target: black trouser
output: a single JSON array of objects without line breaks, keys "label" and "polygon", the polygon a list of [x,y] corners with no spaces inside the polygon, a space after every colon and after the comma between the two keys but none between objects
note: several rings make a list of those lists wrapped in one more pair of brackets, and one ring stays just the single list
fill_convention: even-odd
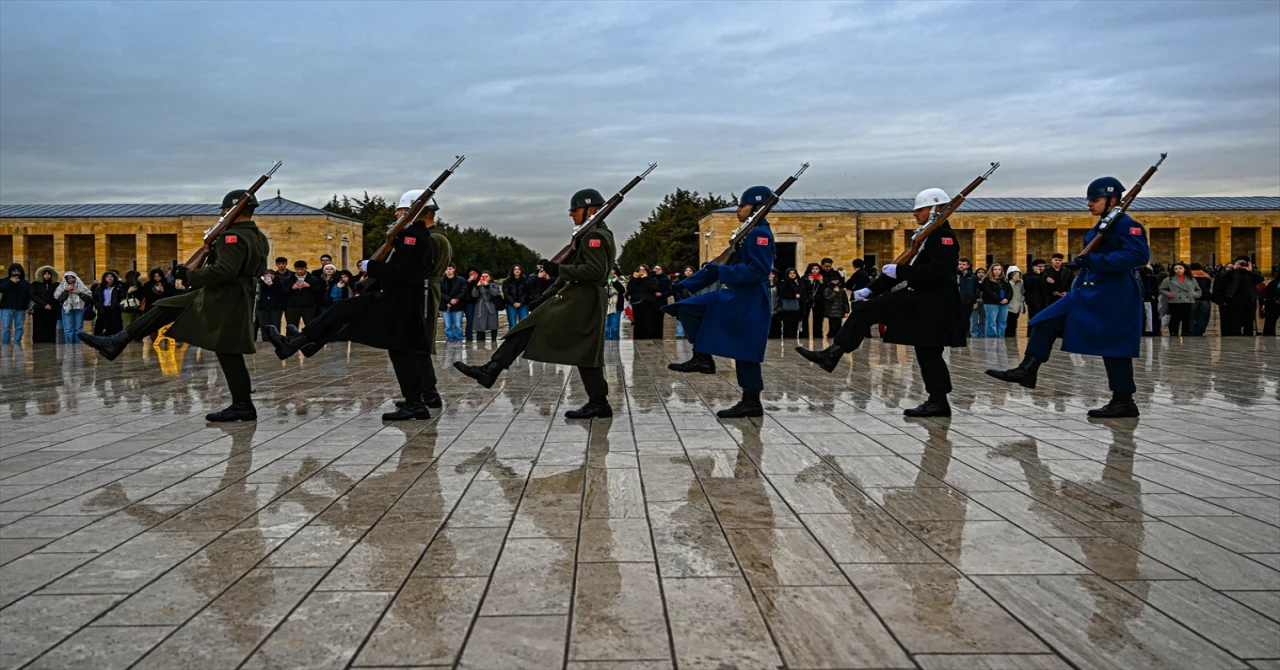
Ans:
[{"label": "black trouser", "polygon": [[[847,352],[856,351],[867,337],[870,328],[888,320],[893,307],[878,300],[857,302],[852,305],[850,318],[845,322],[836,335],[833,342]],[[948,367],[942,355],[944,347],[938,346],[915,346],[916,360],[920,367],[926,390],[932,400],[945,400],[945,396],[951,392],[952,386]]]},{"label": "black trouser", "polygon": [[285,309],[285,320],[290,325],[299,326],[300,321],[305,321],[308,327],[316,317],[317,308],[313,305],[308,305],[304,306],[287,306]]},{"label": "black trouser", "polygon": [[1020,314],[1012,311],[1010,311],[1007,316],[1005,332],[1005,337],[1015,337],[1017,333],[1018,322]]},{"label": "black trouser", "polygon": [[[341,338],[342,331],[349,324],[359,321],[379,307],[373,296],[348,299],[336,302],[323,314],[308,322],[307,327],[302,331],[307,340],[321,346]],[[423,395],[436,393],[437,382],[433,359],[430,353],[405,350],[387,350],[404,398],[410,401],[420,400]]]},{"label": "black trouser", "polygon": [[[1054,342],[1064,334],[1068,316],[1064,314],[1041,322],[1032,327],[1029,335],[1026,355],[1042,362],[1049,360]],[[1109,389],[1114,393],[1135,393],[1136,389],[1131,358],[1102,357],[1108,379]]]},{"label": "black trouser", "polygon": [[799,311],[779,312],[781,323],[781,337],[788,339],[793,339],[797,337],[801,316]]},{"label": "black trouser", "polygon": [[265,332],[263,329],[268,325],[280,328],[282,316],[284,312],[284,308],[258,308],[256,312],[257,328],[258,332],[263,334],[265,340]]},{"label": "black trouser", "polygon": [[1256,302],[1245,295],[1229,298],[1227,303],[1223,304],[1220,309],[1221,323],[1221,336],[1233,336],[1238,335],[1253,336],[1255,327],[1254,315],[1256,308]]},{"label": "black trouser", "polygon": [[[215,352],[231,393],[233,404],[251,404],[251,380],[242,354]],[[175,321],[186,308],[157,305],[152,306],[130,324],[125,330],[130,336],[131,340],[139,341],[147,335]]]},{"label": "black trouser", "polygon": [[1275,336],[1277,333],[1276,327],[1277,321],[1280,317],[1280,307],[1268,306],[1266,312],[1262,334],[1265,336]]},{"label": "black trouser", "polygon": [[827,317],[828,324],[827,337],[830,338],[834,338],[838,333],[841,330],[844,319],[843,317]]},{"label": "black trouser", "polygon": [[825,304],[820,300],[815,300],[812,304],[812,325],[810,331],[810,336],[817,339],[822,339],[825,316]]},{"label": "black trouser", "polygon": [[1184,335],[1190,335],[1190,322],[1189,318],[1193,305],[1190,303],[1169,303],[1168,307],[1170,316],[1169,333],[1171,336]]},{"label": "black trouser", "polygon": [[[529,345],[533,335],[534,328],[526,328],[507,335],[500,346],[491,356],[492,361],[499,364],[504,370],[511,367]],[[608,405],[608,385],[603,373],[603,368],[587,367],[577,367],[590,402],[597,405]]]}]

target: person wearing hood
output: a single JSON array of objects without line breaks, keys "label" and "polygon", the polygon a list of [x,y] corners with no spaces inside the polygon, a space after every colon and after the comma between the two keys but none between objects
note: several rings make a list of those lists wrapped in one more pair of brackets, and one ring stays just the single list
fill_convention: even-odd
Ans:
[{"label": "person wearing hood", "polygon": [[99,283],[92,288],[94,308],[97,315],[94,323],[93,334],[101,336],[111,335],[120,332],[124,329],[122,308],[121,303],[125,292],[125,288],[114,271],[107,271],[102,275]]},{"label": "person wearing hood", "polygon": [[108,360],[115,360],[129,344],[171,323],[167,335],[179,341],[215,352],[233,404],[223,410],[205,415],[208,422],[256,421],[257,414],[250,395],[252,386],[244,355],[255,353],[253,320],[257,279],[266,268],[268,241],[251,218],[258,205],[256,197],[246,189],[229,191],[222,200],[221,214],[226,215],[242,198],[248,200],[234,219],[210,242],[210,255],[201,267],[193,269],[178,264],[173,270],[173,275],[191,290],[157,301],[126,329],[109,336],[85,335],[80,339]]},{"label": "person wearing hood", "polygon": [[0,336],[3,344],[11,344],[11,331],[13,335],[12,344],[20,344],[24,333],[26,313],[30,300],[30,284],[25,276],[22,264],[14,263],[9,266],[7,278],[0,283]]},{"label": "person wearing hood", "polygon": [[1020,315],[1026,311],[1025,294],[1025,286],[1022,272],[1018,266],[1012,264],[1007,271],[1007,278],[1011,291],[1011,297],[1008,306],[1008,312],[1004,337],[1016,337],[1018,324]]},{"label": "person wearing hood", "polygon": [[81,333],[85,317],[85,310],[91,305],[93,298],[92,290],[83,283],[75,272],[68,271],[63,274],[63,280],[55,290],[54,295],[55,300],[61,305],[62,313],[61,319],[65,343],[70,344],[80,342]]},{"label": "person wearing hood", "polygon": [[31,285],[31,294],[33,325],[33,343],[57,343],[57,328],[62,316],[61,306],[53,296],[59,284],[56,271],[52,266],[41,266],[36,273],[36,280]]}]

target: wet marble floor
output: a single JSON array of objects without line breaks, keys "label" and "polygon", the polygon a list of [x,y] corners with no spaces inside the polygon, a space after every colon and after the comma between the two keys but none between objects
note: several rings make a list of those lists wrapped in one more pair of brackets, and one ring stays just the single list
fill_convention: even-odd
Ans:
[{"label": "wet marble floor", "polygon": [[729,361],[717,376],[685,377],[664,366],[688,354],[684,341],[611,342],[607,369],[616,415],[611,421],[567,422],[559,414],[584,400],[572,370],[523,362],[487,391],[458,376],[447,363],[485,358],[485,345],[451,345],[438,356],[446,407],[432,422],[382,423],[398,392],[383,354],[359,347],[330,349],[313,359],[281,362],[264,352],[251,358],[260,422],[209,426],[202,415],[229,402],[214,360],[208,353],[135,346],[114,363],[75,347],[3,348],[0,356],[0,668],[266,668],[425,667],[655,670],[665,668],[1190,669],[1280,668],[1280,348],[1273,338],[1147,340],[1137,369],[1142,419],[1093,424],[1083,414],[1107,397],[1099,360],[1060,355],[1043,368],[1041,388],[1032,393],[985,378],[982,368],[1016,362],[1018,341],[980,340],[949,354],[957,390],[950,420],[905,420],[900,411],[923,400],[908,349],[872,342],[828,376],[774,342],[766,362],[765,420],[719,422],[711,412],[737,398]]}]

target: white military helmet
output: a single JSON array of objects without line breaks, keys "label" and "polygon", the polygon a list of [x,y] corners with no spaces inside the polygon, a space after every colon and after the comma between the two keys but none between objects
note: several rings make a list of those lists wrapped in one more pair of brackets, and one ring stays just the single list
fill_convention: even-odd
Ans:
[{"label": "white military helmet", "polygon": [[946,204],[950,202],[950,197],[941,188],[930,188],[922,191],[916,196],[913,210],[929,207],[933,207]]},{"label": "white military helmet", "polygon": [[[407,209],[411,207],[413,203],[424,191],[424,189],[416,189],[405,192],[401,197],[396,209]],[[425,209],[428,211],[438,211],[439,207],[433,197]]]}]

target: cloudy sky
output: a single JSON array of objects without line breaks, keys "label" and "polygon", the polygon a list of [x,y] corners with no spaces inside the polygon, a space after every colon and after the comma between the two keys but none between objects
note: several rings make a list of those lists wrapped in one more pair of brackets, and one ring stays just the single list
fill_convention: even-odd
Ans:
[{"label": "cloudy sky", "polygon": [[269,189],[318,207],[333,193],[395,195],[433,179],[460,152],[469,159],[439,197],[445,219],[514,235],[545,253],[559,249],[566,235],[568,195],[586,185],[610,194],[652,160],[660,167],[615,216],[611,226],[628,235],[662,195],[678,187],[728,194],[756,183],[777,184],[805,160],[813,166],[792,190],[793,197],[909,197],[928,185],[956,190],[996,159],[1005,166],[978,195],[1077,196],[1091,178],[1109,173],[1132,182],[1162,150],[1171,158],[1146,192],[1151,195],[1280,195],[1280,2],[764,3],[380,3],[5,2],[0,9],[0,203],[213,202],[230,189],[244,186],[275,158],[286,162]]}]

